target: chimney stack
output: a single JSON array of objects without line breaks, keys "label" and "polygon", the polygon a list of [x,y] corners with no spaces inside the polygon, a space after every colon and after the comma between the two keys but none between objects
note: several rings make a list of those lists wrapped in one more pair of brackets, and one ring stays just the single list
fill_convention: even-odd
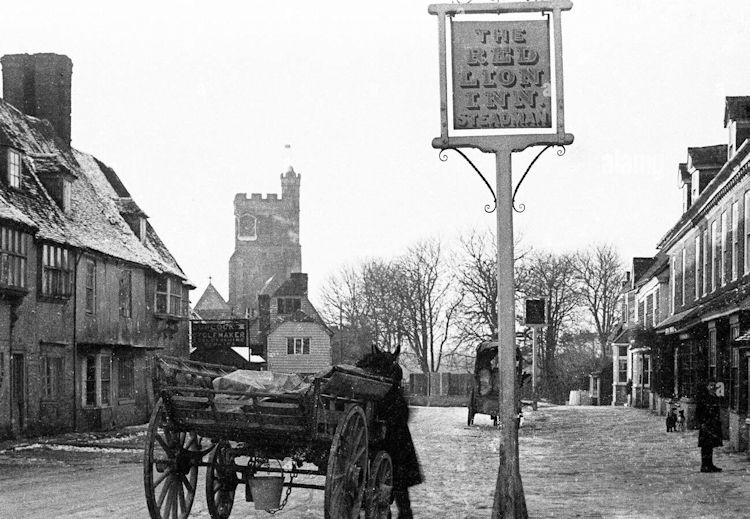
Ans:
[{"label": "chimney stack", "polygon": [[69,147],[71,142],[71,88],[72,62],[67,56],[49,53],[19,54],[6,55],[1,58],[3,77],[3,98],[25,114],[47,120],[51,123],[58,137]]}]

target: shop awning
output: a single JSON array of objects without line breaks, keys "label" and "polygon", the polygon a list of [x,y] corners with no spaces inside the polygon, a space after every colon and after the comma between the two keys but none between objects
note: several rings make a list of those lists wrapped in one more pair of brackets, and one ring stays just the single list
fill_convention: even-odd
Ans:
[{"label": "shop awning", "polygon": [[700,322],[701,322],[700,316],[706,305],[702,304],[697,306],[675,314],[665,319],[656,325],[655,328],[658,331],[668,335],[682,332]]}]

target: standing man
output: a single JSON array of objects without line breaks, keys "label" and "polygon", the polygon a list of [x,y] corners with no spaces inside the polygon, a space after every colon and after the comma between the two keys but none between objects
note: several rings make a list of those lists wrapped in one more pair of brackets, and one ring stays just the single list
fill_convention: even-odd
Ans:
[{"label": "standing man", "polygon": [[712,457],[714,448],[723,445],[719,403],[716,394],[716,382],[712,380],[705,384],[698,385],[698,392],[696,396],[696,419],[699,429],[698,444],[701,450],[701,472],[721,472],[721,468],[716,467],[713,463]]}]

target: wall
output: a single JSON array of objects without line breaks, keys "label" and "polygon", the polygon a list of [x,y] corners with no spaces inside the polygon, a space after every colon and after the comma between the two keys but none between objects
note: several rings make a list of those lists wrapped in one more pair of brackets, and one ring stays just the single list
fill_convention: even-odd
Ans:
[{"label": "wall", "polygon": [[[313,373],[331,368],[331,358],[330,337],[324,327],[316,323],[302,322],[293,322],[289,321],[281,324],[268,335],[268,370],[277,372],[300,373]],[[287,337],[311,337],[310,355],[287,355]]]},{"label": "wall", "polygon": [[[24,390],[25,410],[23,418],[23,430],[32,434],[71,428],[73,424],[73,374],[74,368],[72,351],[73,335],[72,324],[73,308],[72,299],[46,300],[38,298],[39,267],[38,256],[39,250],[38,242],[30,241],[27,260],[27,288],[29,292],[22,300],[16,311],[18,317],[11,329],[10,353],[23,354],[24,364],[25,392]],[[42,354],[63,358],[63,375],[58,398],[54,400],[46,400],[43,393]],[[12,420],[15,424],[15,434],[21,433],[18,413],[13,409]]]},{"label": "wall", "polygon": [[11,426],[10,405],[10,330],[11,308],[9,302],[0,299],[0,439],[9,435]]}]

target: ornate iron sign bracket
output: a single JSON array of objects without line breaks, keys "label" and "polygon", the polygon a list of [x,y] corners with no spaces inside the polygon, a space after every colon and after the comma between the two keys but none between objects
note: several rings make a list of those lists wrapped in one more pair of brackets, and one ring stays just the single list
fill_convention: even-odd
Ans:
[{"label": "ornate iron sign bracket", "polygon": [[[512,198],[513,206],[513,210],[517,212],[517,213],[521,213],[525,211],[525,204],[521,203],[516,207],[515,199],[518,191],[521,185],[529,172],[535,163],[545,151],[554,146],[555,145],[547,145],[539,152],[529,164],[527,168],[516,185],[513,192]],[[566,152],[565,146],[560,146],[556,153],[559,156],[563,156]]]},{"label": "ornate iron sign bracket", "polygon": [[439,159],[444,162],[448,160],[448,156],[444,153],[448,150],[453,150],[463,157],[480,177],[489,190],[493,197],[493,205],[487,204],[484,207],[485,212],[490,213],[494,212],[497,207],[497,197],[493,188],[486,178],[470,159],[468,158],[466,154],[459,149],[451,147],[452,148],[442,148],[439,153]]}]

